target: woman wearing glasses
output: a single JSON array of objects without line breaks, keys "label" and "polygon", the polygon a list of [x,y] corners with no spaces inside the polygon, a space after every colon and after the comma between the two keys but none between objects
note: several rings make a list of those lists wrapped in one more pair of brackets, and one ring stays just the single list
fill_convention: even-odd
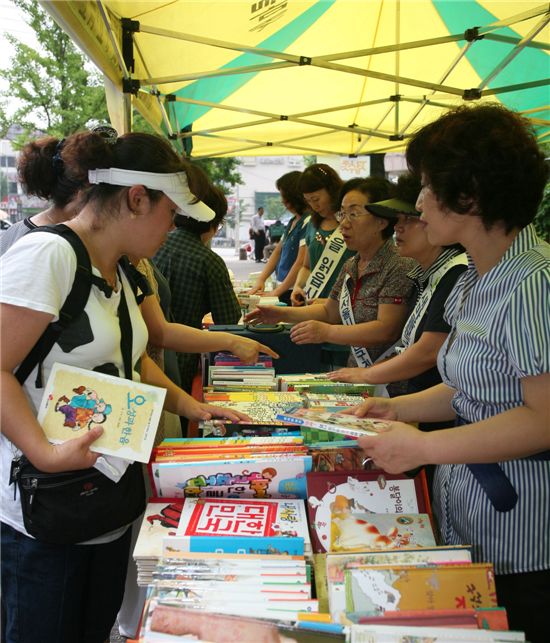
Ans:
[{"label": "woman wearing glasses", "polygon": [[406,275],[417,264],[413,260],[399,257],[392,239],[395,220],[393,216],[371,214],[366,207],[370,200],[371,184],[378,179],[353,179],[344,185],[342,192],[342,208],[337,214],[342,235],[348,248],[358,253],[345,263],[327,300],[323,304],[301,308],[260,307],[247,316],[246,321],[273,323],[283,321],[296,324],[291,331],[291,338],[297,344],[320,343],[330,342],[335,344],[351,346],[353,355],[347,364],[368,366],[384,355],[399,337],[408,312],[408,304],[412,291],[412,284]]},{"label": "woman wearing glasses", "polygon": [[[439,383],[441,379],[436,365],[438,352],[447,337],[450,327],[443,317],[445,301],[460,275],[466,269],[467,259],[461,246],[454,245],[445,247],[433,244],[428,240],[424,223],[420,219],[420,213],[414,207],[421,189],[420,178],[406,173],[399,178],[395,191],[395,198],[366,206],[370,213],[396,216],[395,231],[397,249],[400,255],[414,259],[418,264],[408,276],[414,283],[418,294],[415,306],[404,326],[398,354],[390,359],[366,368],[355,367],[340,369],[329,374],[330,380],[346,382],[361,382],[379,385],[389,382],[408,381],[407,393],[417,392]],[[428,423],[420,428],[428,430],[433,426]]]},{"label": "woman wearing glasses", "polygon": [[343,182],[334,169],[325,164],[315,164],[310,166],[301,174],[298,184],[298,188],[312,213],[302,244],[307,246],[303,266],[297,276],[291,296],[292,306],[300,306],[318,300],[320,304],[328,296],[344,262],[354,253],[348,250],[342,236],[335,216],[339,203],[339,195]]}]

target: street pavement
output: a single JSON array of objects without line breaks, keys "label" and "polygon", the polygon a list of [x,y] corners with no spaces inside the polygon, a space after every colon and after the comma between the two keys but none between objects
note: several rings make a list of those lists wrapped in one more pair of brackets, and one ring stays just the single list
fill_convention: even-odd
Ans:
[{"label": "street pavement", "polygon": [[250,280],[250,273],[257,273],[261,272],[265,264],[261,263],[257,263],[252,259],[240,260],[238,252],[236,253],[234,248],[213,247],[212,250],[217,254],[223,258],[228,268],[233,274],[236,281]]}]

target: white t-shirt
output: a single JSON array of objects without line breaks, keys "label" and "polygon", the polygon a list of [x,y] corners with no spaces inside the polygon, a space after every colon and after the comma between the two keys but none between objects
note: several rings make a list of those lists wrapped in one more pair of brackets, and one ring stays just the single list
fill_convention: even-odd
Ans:
[{"label": "white t-shirt", "polygon": [[[120,300],[120,285],[122,281],[132,325],[133,337],[132,357],[134,366],[145,350],[147,339],[147,330],[128,281],[119,268],[117,291],[107,297],[97,286],[93,285],[83,315],[66,329],[43,362],[42,369],[42,378],[44,385],[49,376],[53,362],[57,362],[125,377],[120,344],[120,329],[117,313]],[[17,241],[0,259],[0,302],[51,314],[57,320],[59,312],[72,286],[76,268],[76,256],[70,244],[60,236],[45,232],[33,232]],[[1,478],[0,485],[0,519],[15,529],[28,535],[23,525],[19,496],[14,501],[14,487],[9,484],[10,464],[18,450],[4,435],[0,435]],[[35,387],[36,367],[23,386],[32,410],[36,413],[44,390]],[[134,381],[139,379],[138,373],[134,370]],[[93,273],[100,276],[99,271],[93,266]],[[117,538],[117,532],[113,532],[113,538]]]}]

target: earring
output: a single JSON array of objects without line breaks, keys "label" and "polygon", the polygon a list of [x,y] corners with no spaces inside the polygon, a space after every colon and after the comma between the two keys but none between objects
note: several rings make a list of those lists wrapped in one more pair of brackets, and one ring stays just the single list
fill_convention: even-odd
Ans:
[{"label": "earring", "polygon": [[130,210],[130,219],[135,219],[137,218],[137,214],[136,214],[135,210]]}]

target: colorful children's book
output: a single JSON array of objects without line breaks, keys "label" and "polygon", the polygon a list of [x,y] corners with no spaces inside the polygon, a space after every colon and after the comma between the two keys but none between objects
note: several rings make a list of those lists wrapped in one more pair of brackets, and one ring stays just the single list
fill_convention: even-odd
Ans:
[{"label": "colorful children's book", "polygon": [[185,501],[176,536],[208,536],[220,541],[223,546],[223,539],[230,536],[243,538],[264,537],[270,538],[279,537],[303,539],[306,553],[310,553],[310,541],[304,501],[295,499],[252,499],[248,500],[201,498],[190,498]]},{"label": "colorful children's book", "polygon": [[133,461],[148,463],[167,390],[137,382],[75,367],[55,363],[48,379],[38,414],[38,420],[49,440],[54,443],[61,443],[84,434],[93,427],[102,426],[103,434],[89,446],[92,451]]},{"label": "colorful children's book", "polygon": [[156,493],[159,497],[192,498],[205,497],[230,498],[306,498],[305,474],[311,470],[311,455],[277,455],[267,454],[265,457],[194,461],[195,462],[154,462],[150,464],[151,479]]},{"label": "colorful children's book", "polygon": [[405,566],[469,564],[471,560],[471,548],[467,546],[449,546],[445,547],[384,550],[364,552],[317,554],[317,556],[324,556],[326,563],[326,574],[329,609],[332,619],[336,622],[345,622],[345,572],[352,569],[356,569],[366,566]]},{"label": "colorful children's book", "polygon": [[302,556],[306,553],[304,547],[304,539],[300,537],[273,536],[269,537],[224,536],[222,540],[209,535],[199,536],[176,536],[163,539],[163,557],[173,556],[177,554],[202,553],[244,554],[248,555],[252,554],[265,556],[270,555]]},{"label": "colorful children's book", "polygon": [[331,534],[330,551],[337,552],[364,551],[368,549],[397,549],[405,547],[429,547],[436,546],[435,537],[428,514],[382,514],[351,512],[346,501],[334,508],[331,515]]},{"label": "colorful children's book", "polygon": [[360,617],[380,615],[387,610],[458,609],[497,606],[493,567],[490,563],[461,565],[439,565],[428,567],[396,566],[376,566],[347,570],[345,574],[346,604],[346,613],[352,622],[360,622]]},{"label": "colorful children's book", "polygon": [[[358,470],[354,471],[312,472],[307,474],[307,508],[311,526],[313,551],[319,553],[330,551],[334,531],[333,522],[336,516],[336,523],[344,527],[350,521],[355,519],[353,514],[361,514],[360,520],[377,513],[398,515],[430,513],[430,509],[425,477],[423,472],[412,478],[401,475],[394,475],[376,470]],[[374,545],[365,543],[363,549],[371,549]]]},{"label": "colorful children's book", "polygon": [[317,472],[344,471],[360,470],[365,456],[362,450],[358,448],[355,441],[349,440],[352,443],[347,445],[341,442],[329,444],[318,443],[310,444],[309,446],[312,457],[312,471]]},{"label": "colorful children's book", "polygon": [[284,413],[277,413],[276,419],[287,423],[319,429],[343,435],[357,438],[377,434],[377,429],[384,428],[388,425],[385,421],[367,418],[361,418],[351,415],[344,415],[337,413],[327,412],[324,407],[314,407],[306,408],[297,405]]}]

